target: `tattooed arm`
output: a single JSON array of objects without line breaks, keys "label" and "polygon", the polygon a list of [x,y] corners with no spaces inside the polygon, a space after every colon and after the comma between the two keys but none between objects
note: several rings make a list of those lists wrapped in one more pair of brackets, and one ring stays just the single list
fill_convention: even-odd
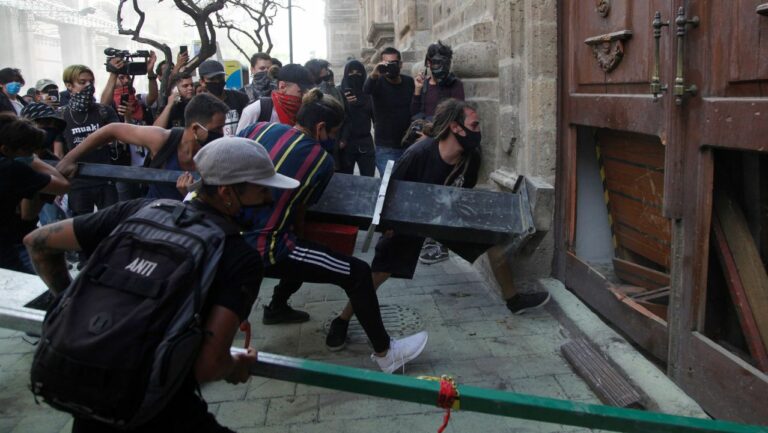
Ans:
[{"label": "tattooed arm", "polygon": [[64,252],[70,250],[80,250],[81,248],[76,238],[73,227],[72,218],[41,227],[25,236],[24,241],[35,269],[40,277],[53,293],[59,293],[68,287],[71,281],[64,256]]}]

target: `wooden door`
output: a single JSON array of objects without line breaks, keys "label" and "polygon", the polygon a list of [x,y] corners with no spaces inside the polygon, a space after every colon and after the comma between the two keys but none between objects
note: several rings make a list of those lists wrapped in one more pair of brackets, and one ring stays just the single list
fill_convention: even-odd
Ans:
[{"label": "wooden door", "polygon": [[[742,206],[759,208],[753,222],[757,229],[752,237],[742,222],[744,237],[730,249],[763,251],[763,260],[753,254],[753,261],[747,265],[764,276],[742,281],[748,289],[768,291],[765,278],[765,233],[768,229],[766,189],[768,176],[768,59],[768,17],[757,13],[767,6],[756,0],[691,0],[681,3],[686,19],[699,18],[698,27],[687,26],[684,56],[685,86],[692,84],[698,87],[697,95],[684,98],[682,105],[674,107],[674,126],[683,144],[685,180],[689,203],[683,208],[681,227],[681,253],[675,266],[675,278],[680,281],[671,305],[676,314],[670,323],[670,344],[669,373],[680,386],[714,416],[747,422],[768,424],[768,377],[751,358],[716,340],[706,329],[707,315],[712,313],[712,296],[707,292],[712,286],[712,267],[720,267],[716,254],[719,246],[711,244],[714,209],[723,198],[737,202],[742,195]],[[722,219],[726,231],[738,230],[739,221]],[[758,320],[765,324],[767,309],[757,310],[758,304],[752,303]],[[742,177],[736,187],[729,188],[727,178]],[[747,178],[735,171],[749,171],[752,166],[758,167]],[[724,165],[733,160],[740,161],[735,165]]]},{"label": "wooden door", "polygon": [[[557,275],[570,288],[644,348],[661,360],[667,359],[668,345],[665,306],[658,304],[644,304],[633,296],[669,286],[671,239],[668,198],[678,184],[667,174],[669,162],[680,158],[670,158],[669,118],[670,98],[665,95],[655,99],[649,93],[649,80],[654,71],[655,42],[651,22],[657,9],[668,16],[675,10],[672,0],[633,1],[629,0],[607,2],[564,1],[560,3],[561,115],[561,140],[558,157],[558,218],[556,237],[559,242],[555,268]],[[609,230],[611,242],[609,255],[593,260],[588,247],[581,247],[598,230]],[[602,195],[606,216],[588,214],[591,208],[580,204],[588,194]],[[659,52],[666,58],[670,56],[673,45],[667,28],[665,37],[659,39]],[[588,191],[586,177],[588,170],[601,175],[599,191]],[[670,62],[660,62],[661,77],[669,77],[672,70]]]},{"label": "wooden door", "polygon": [[[715,296],[717,281],[740,275],[722,262],[722,242],[713,244],[713,208],[724,198],[753,210],[751,220],[742,223],[742,241],[753,242],[752,264],[757,267],[768,263],[768,86],[768,15],[768,5],[756,0],[719,1],[715,0],[592,1],[564,0],[559,3],[560,94],[555,274],[571,289],[649,353],[667,363],[670,376],[713,416],[747,422],[768,423],[768,377],[753,357],[712,334],[712,322],[718,302],[731,300]],[[611,248],[588,245],[602,231],[609,233]],[[740,281],[749,287],[762,285],[758,272]],[[754,305],[757,318],[768,317],[765,305]],[[657,96],[651,95],[651,77],[658,76]],[[603,205],[605,217],[590,211]],[[760,338],[760,329],[753,329],[752,342]],[[651,26],[658,10],[661,26]],[[658,38],[658,75],[655,67],[657,34]],[[595,199],[602,192],[604,203]]]}]

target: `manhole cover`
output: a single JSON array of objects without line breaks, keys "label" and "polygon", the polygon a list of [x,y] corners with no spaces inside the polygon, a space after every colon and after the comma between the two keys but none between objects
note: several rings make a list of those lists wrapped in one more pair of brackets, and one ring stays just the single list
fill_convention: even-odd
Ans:
[{"label": "manhole cover", "polygon": [[[416,333],[424,329],[424,324],[422,319],[418,312],[411,308],[397,305],[380,305],[381,316],[386,330],[391,337],[398,338]],[[349,326],[348,333],[348,342],[353,343],[368,343],[368,338],[356,318],[353,318]],[[330,322],[339,315],[335,313],[324,322],[323,327],[326,336],[329,331]]]}]

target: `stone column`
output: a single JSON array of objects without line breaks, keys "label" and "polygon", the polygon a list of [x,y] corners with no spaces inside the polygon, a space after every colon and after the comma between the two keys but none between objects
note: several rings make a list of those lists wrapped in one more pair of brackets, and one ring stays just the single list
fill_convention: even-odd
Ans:
[{"label": "stone column", "polygon": [[336,74],[340,80],[340,73],[348,58],[359,58],[360,54],[360,42],[361,38],[360,29],[360,17],[358,0],[335,0],[326,2],[326,16],[325,20],[327,33],[328,60],[337,72]]}]

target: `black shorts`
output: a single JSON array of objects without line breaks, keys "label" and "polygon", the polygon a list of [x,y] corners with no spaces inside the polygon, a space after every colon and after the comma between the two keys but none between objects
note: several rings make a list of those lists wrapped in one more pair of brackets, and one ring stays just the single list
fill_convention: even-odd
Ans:
[{"label": "black shorts", "polygon": [[396,234],[391,237],[386,237],[382,235],[377,244],[375,250],[375,255],[371,265],[372,272],[383,272],[390,273],[393,278],[401,278],[412,279],[416,268],[423,244],[425,238],[416,236],[398,235]]}]

